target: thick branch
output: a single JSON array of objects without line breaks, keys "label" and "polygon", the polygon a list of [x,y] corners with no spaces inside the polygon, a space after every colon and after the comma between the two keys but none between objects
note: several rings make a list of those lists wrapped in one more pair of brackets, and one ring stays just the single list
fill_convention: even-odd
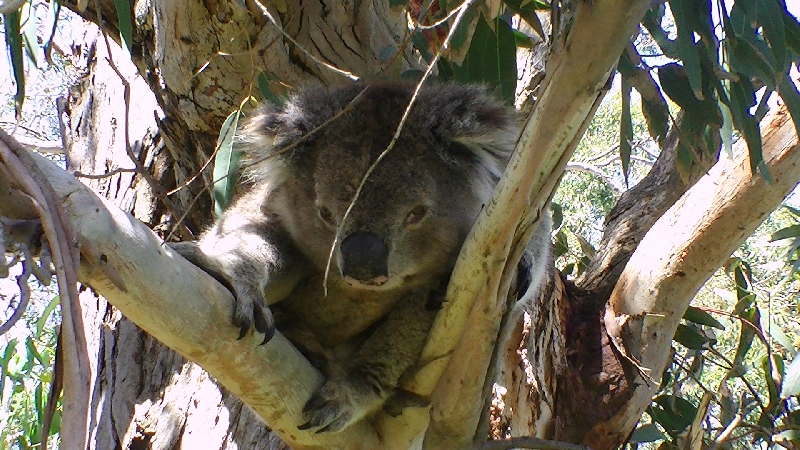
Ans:
[{"label": "thick branch", "polygon": [[608,298],[629,259],[646,233],[653,225],[706,171],[715,161],[709,161],[704,164],[694,163],[689,171],[685,180],[680,176],[677,166],[677,150],[679,142],[679,126],[673,126],[666,139],[659,157],[647,175],[634,187],[624,193],[605,219],[604,233],[595,256],[587,269],[576,282],[578,286],[599,298]]},{"label": "thick branch", "polygon": [[[82,236],[82,263],[80,281],[96,290],[140,327],[177,352],[200,365],[257,412],[282,439],[294,448],[378,448],[378,437],[366,423],[358,424],[338,434],[316,434],[296,429],[303,422],[301,410],[314,389],[323,382],[323,376],[279,333],[267,345],[259,346],[260,338],[250,335],[240,341],[236,339],[238,332],[230,323],[232,298],[229,292],[211,277],[162,244],[156,235],[143,224],[109,203],[101,200],[87,188],[47,159],[33,154],[38,165],[60,198],[76,232]],[[11,199],[0,195],[0,203]],[[86,262],[96,262],[94,267]]]},{"label": "thick branch", "polygon": [[[800,180],[800,151],[794,125],[783,107],[769,119],[763,133],[764,160],[773,179],[770,184],[751,173],[746,148],[741,140],[734,161],[722,160],[657,221],[641,242],[623,271],[607,305],[604,320],[610,339],[620,352],[657,383],[669,358],[671,340],[682,316],[692,298],[712,274],[778,205]],[[658,387],[650,380],[640,379],[634,386],[632,396],[613,418],[594,427],[583,440],[598,449],[615,448],[632,429]]]},{"label": "thick branch", "polygon": [[[422,369],[404,388],[423,396],[429,396],[434,392],[431,426],[426,437],[426,449],[441,445],[452,448],[468,443],[474,433],[483,403],[483,382],[493,349],[504,301],[521,250],[520,245],[532,230],[532,225],[540,216],[563,171],[574,144],[582,133],[584,124],[602,93],[609,74],[643,14],[649,6],[648,1],[630,0],[622,3],[610,0],[579,4],[569,36],[558,46],[543,84],[542,94],[527,122],[516,153],[490,204],[484,209],[462,251],[455,269],[443,311],[438,315],[420,362]],[[460,334],[469,323],[469,333]]]}]

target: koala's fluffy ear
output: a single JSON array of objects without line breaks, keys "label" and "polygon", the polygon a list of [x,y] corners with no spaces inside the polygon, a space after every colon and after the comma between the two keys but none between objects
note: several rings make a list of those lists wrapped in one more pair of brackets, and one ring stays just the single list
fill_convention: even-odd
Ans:
[{"label": "koala's fluffy ear", "polygon": [[[500,177],[510,157],[519,132],[517,116],[513,108],[504,105],[479,86],[469,86],[450,84],[430,84],[419,94],[419,107],[415,109],[419,123],[425,123],[430,131],[441,139],[459,144],[464,147],[496,178]],[[458,150],[458,146],[448,146],[449,151]],[[451,154],[443,156],[457,159],[459,155]]]}]

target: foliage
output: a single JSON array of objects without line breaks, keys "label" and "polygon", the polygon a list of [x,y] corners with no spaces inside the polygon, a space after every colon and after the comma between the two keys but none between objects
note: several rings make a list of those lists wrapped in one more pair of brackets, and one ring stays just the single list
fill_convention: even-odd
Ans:
[{"label": "foliage", "polygon": [[[59,316],[58,306],[59,302],[58,296],[54,296],[40,314],[27,313],[25,317],[28,334],[15,337],[7,341],[0,349],[0,403],[3,409],[0,413],[0,449],[24,449],[38,448],[44,412],[48,401],[48,394],[53,377],[53,363],[55,359],[57,327],[55,322]],[[57,435],[60,429],[61,407],[59,402],[51,427],[53,448],[57,448]]]}]

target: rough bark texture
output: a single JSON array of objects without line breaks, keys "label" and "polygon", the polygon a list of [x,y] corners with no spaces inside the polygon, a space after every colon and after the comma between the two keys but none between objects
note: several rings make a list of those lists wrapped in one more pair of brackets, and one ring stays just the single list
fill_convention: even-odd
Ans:
[{"label": "rough bark texture", "polygon": [[[178,448],[261,449],[287,448],[241,401],[219,385],[202,369],[174,352],[144,332],[91,290],[84,290],[81,297],[94,376],[89,449],[174,449]],[[132,169],[134,165],[126,152],[124,135],[125,112],[123,83],[107,63],[107,49],[96,28],[89,27],[80,55],[87,56],[81,62],[91,76],[85,77],[68,104],[68,170],[89,174],[102,174],[118,168]],[[114,61],[132,85],[130,132],[132,150],[155,179],[174,186],[173,161],[166,151],[156,120],[162,113],[150,90],[116,46],[112,44]],[[164,205],[157,201],[150,186],[140,177],[129,171],[85,183],[156,230],[164,219]]]}]

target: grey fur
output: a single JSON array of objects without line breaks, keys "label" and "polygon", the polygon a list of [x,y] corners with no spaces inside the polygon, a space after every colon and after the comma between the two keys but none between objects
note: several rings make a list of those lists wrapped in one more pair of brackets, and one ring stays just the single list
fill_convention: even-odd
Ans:
[{"label": "grey fur", "polygon": [[[176,248],[188,258],[230,285],[237,298],[232,321],[246,333],[252,324],[270,339],[274,317],[276,326],[328,376],[328,381],[314,393],[303,411],[308,421],[300,427],[336,432],[381,407],[394,390],[402,374],[417,361],[460,248],[481,208],[489,201],[493,189],[507,163],[517,135],[515,115],[478,87],[434,84],[424,87],[393,150],[375,167],[345,224],[340,223],[357,187],[371,163],[386,148],[409,101],[413,87],[412,83],[379,83],[368,88],[354,108],[320,130],[312,131],[343,110],[367,85],[359,84],[333,88],[308,88],[299,92],[282,108],[266,107],[253,117],[244,132],[251,187],[198,242],[179,244]],[[549,217],[534,236],[534,251],[528,252],[534,288],[539,288],[549,256]],[[323,277],[337,225],[341,227],[341,239],[335,250],[327,297],[323,293]],[[290,151],[278,151],[302,138]]]}]

